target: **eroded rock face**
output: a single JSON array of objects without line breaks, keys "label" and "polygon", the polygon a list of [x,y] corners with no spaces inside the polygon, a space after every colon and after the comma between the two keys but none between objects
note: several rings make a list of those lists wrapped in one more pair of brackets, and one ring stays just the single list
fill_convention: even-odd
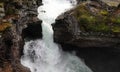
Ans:
[{"label": "eroded rock face", "polygon": [[0,72],[30,72],[30,70],[29,69],[24,67],[24,66],[21,65],[20,60],[22,54],[24,42],[21,36],[18,34],[16,29],[15,26],[12,26],[12,27],[4,31],[4,34],[2,35],[0,49]]},{"label": "eroded rock face", "polygon": [[57,19],[55,24],[53,24],[54,35],[55,41],[65,42],[69,42],[80,34],[80,31],[78,27],[79,27],[77,22],[75,18],[72,16],[68,14],[69,15],[65,14],[67,15],[62,15],[57,18],[59,19]]},{"label": "eroded rock face", "polygon": [[[0,24],[2,23],[4,23],[2,24],[7,23],[11,25],[5,28],[0,33],[0,34],[2,37],[0,39],[0,72],[30,72],[30,70],[22,65],[21,66],[20,59],[23,53],[21,52],[23,52],[24,40],[22,37],[22,33],[23,29],[27,27],[27,25],[33,23],[31,24],[42,23],[37,21],[40,21],[37,18],[37,7],[42,4],[41,1],[42,0],[28,0],[30,1],[26,0],[0,0],[0,4],[1,3],[3,4],[4,12],[5,16],[4,17],[0,17]],[[38,26],[40,26],[39,24]]]}]

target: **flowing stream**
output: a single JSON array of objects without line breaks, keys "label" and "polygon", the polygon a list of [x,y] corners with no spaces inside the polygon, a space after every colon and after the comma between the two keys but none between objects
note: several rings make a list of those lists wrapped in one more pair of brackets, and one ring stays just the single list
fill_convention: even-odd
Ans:
[{"label": "flowing stream", "polygon": [[43,5],[38,8],[38,14],[39,12],[38,18],[42,20],[42,30],[43,38],[41,39],[26,42],[24,48],[24,54],[21,58],[21,63],[25,66],[29,68],[30,68],[31,72],[92,72],[92,70],[86,66],[84,62],[76,56],[72,54],[64,52],[58,48],[60,47],[55,43],[53,41],[53,32],[51,24],[54,23],[56,18],[61,14],[72,8],[76,5],[76,1],[74,0],[44,0],[42,1]]}]

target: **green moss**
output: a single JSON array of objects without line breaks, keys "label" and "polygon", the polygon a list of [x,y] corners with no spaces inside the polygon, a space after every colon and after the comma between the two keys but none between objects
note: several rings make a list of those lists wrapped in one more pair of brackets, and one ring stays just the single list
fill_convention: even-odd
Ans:
[{"label": "green moss", "polygon": [[81,22],[85,22],[87,24],[91,24],[96,22],[96,21],[95,17],[92,16],[82,15],[79,17],[79,21]]},{"label": "green moss", "polygon": [[100,19],[94,16],[90,15],[86,14],[88,15],[84,14],[82,15],[78,18],[79,22],[80,25],[83,30],[83,26],[82,28],[83,25],[86,31],[87,28],[87,30],[92,31],[100,31],[105,32],[110,31],[110,27],[104,23],[106,23],[106,17],[105,17],[101,19]]},{"label": "green moss", "polygon": [[[106,25],[104,21],[101,21],[101,22],[94,17],[86,17],[82,18],[81,16],[79,23],[81,24],[81,27],[84,26],[84,28],[90,31],[94,31],[97,32],[95,31],[102,32],[106,32],[110,31],[110,26]],[[83,28],[82,27],[82,29],[83,29]]]},{"label": "green moss", "polygon": [[111,31],[114,32],[120,32],[120,17],[115,17],[111,16],[110,20],[111,18],[111,23],[113,23],[112,28],[111,26]]},{"label": "green moss", "polygon": [[96,15],[89,11],[86,7],[86,5],[82,4],[78,6],[73,13],[73,14],[78,21],[80,26],[81,31],[85,31],[89,32],[93,31],[91,32],[107,32],[105,33],[114,32],[120,32],[120,17],[116,17],[112,16],[112,14],[108,12],[109,11],[102,9],[98,9],[100,10],[98,14],[97,12]]},{"label": "green moss", "polygon": [[82,15],[77,19],[79,20],[80,28],[81,29],[85,31],[85,30],[89,30],[93,25],[94,27],[94,25],[96,22],[96,18],[94,16],[86,15]]},{"label": "green moss", "polygon": [[106,16],[110,13],[109,12],[105,10],[101,10],[100,13],[102,15]]},{"label": "green moss", "polygon": [[120,17],[117,17],[115,21],[115,23],[120,24]]},{"label": "green moss", "polygon": [[75,10],[73,14],[79,21],[81,15],[88,16],[90,16],[90,13],[89,13],[84,5],[79,5]]},{"label": "green moss", "polygon": [[102,23],[100,24],[99,24],[93,27],[95,28],[92,28],[96,31],[109,32],[110,31],[110,27],[107,25],[103,23]]},{"label": "green moss", "polygon": [[120,27],[118,26],[116,26],[112,28],[112,32],[120,32]]}]

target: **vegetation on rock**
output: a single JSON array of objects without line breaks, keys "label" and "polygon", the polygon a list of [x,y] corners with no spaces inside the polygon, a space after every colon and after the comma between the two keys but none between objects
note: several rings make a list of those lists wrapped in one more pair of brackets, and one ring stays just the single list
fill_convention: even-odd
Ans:
[{"label": "vegetation on rock", "polygon": [[[102,8],[98,8],[94,6],[93,6],[88,5],[87,7],[87,3],[83,3],[81,4],[76,7],[74,12],[73,13],[74,16],[77,20],[79,24],[81,31],[85,31],[90,32],[90,31],[95,32],[100,32],[113,33],[115,32],[120,33],[120,18],[118,15],[117,17],[112,14],[114,13],[109,12],[109,11]],[[91,11],[90,9],[91,7]]]},{"label": "vegetation on rock", "polygon": [[3,23],[1,23],[0,26],[0,32],[2,32],[8,28],[12,26],[13,25],[7,22]]}]

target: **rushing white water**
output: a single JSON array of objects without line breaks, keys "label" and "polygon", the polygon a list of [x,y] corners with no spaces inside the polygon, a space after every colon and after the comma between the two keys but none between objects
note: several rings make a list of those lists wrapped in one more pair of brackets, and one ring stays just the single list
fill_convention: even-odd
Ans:
[{"label": "rushing white water", "polygon": [[58,45],[53,42],[53,32],[51,24],[55,22],[55,20],[59,15],[72,8],[76,5],[76,1],[74,0],[43,0],[43,5],[38,8],[38,14],[39,12],[38,18],[42,20],[43,21],[42,24],[43,39],[41,41],[40,39],[38,40],[26,42],[24,48],[24,56],[22,56],[21,61],[22,64],[27,67],[30,68],[31,72],[92,72],[91,69],[90,69],[85,65],[83,61],[74,55],[67,53],[64,52],[59,49]]}]

